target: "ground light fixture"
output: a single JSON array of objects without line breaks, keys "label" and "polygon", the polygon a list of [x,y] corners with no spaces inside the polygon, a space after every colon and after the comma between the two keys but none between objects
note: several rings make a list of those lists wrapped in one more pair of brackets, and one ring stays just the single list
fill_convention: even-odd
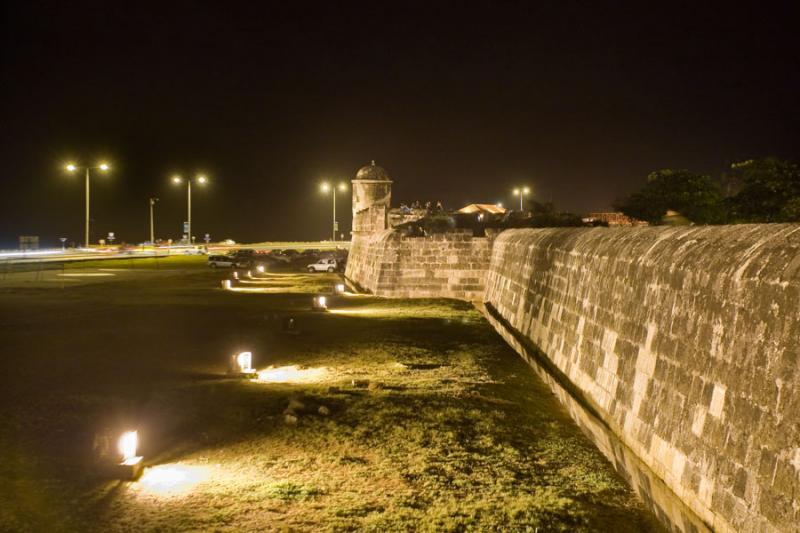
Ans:
[{"label": "ground light fixture", "polygon": [[327,300],[326,296],[318,295],[313,298],[312,303],[312,310],[317,311],[327,311]]},{"label": "ground light fixture", "polygon": [[230,279],[226,279],[221,281],[221,283],[223,290],[231,290],[232,286],[232,283]]},{"label": "ground light fixture", "polygon": [[255,369],[252,366],[252,352],[248,351],[243,351],[231,356],[229,366],[229,373],[244,377],[255,378],[257,374]]},{"label": "ground light fixture", "polygon": [[143,471],[143,456],[136,456],[138,444],[138,431],[126,431],[121,436],[118,442],[118,450],[121,456],[122,460],[117,466],[116,470],[119,478],[129,480],[135,480],[139,478]]},{"label": "ground light fixture", "polygon": [[237,280],[239,279],[239,275],[238,271],[234,271],[232,274],[232,278]]},{"label": "ground light fixture", "polygon": [[343,294],[345,291],[345,285],[342,283],[337,283],[334,288],[334,292],[337,294]]},{"label": "ground light fixture", "polygon": [[258,265],[256,268],[256,270],[260,273],[264,273],[265,271],[265,267],[262,265]]}]

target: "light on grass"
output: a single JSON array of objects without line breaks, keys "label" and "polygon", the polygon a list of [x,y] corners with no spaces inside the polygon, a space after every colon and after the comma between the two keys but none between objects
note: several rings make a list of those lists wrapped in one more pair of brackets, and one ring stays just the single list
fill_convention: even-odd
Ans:
[{"label": "light on grass", "polygon": [[155,495],[166,496],[179,495],[188,492],[198,484],[212,476],[210,467],[174,464],[167,464],[148,468],[140,480],[139,485],[142,491]]},{"label": "light on grass", "polygon": [[295,365],[290,366],[276,367],[269,367],[258,372],[258,381],[277,383],[313,383],[322,381],[328,376],[328,369],[323,367],[309,368],[302,369]]}]

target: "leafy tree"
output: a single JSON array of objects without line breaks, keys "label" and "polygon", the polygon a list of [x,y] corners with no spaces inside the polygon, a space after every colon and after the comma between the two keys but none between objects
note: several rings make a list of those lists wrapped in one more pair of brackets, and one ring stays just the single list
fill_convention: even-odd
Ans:
[{"label": "leafy tree", "polygon": [[730,207],[733,219],[738,222],[783,222],[800,221],[800,169],[797,164],[772,157],[750,160],[733,164],[731,169],[738,177],[741,183],[741,187],[738,193],[729,199]]},{"label": "leafy tree", "polygon": [[650,173],[643,189],[614,203],[614,208],[628,216],[654,224],[660,224],[667,210],[675,210],[692,222],[700,224],[714,224],[723,223],[726,218],[726,211],[722,193],[718,185],[707,175],[697,174],[684,170],[664,169]]}]

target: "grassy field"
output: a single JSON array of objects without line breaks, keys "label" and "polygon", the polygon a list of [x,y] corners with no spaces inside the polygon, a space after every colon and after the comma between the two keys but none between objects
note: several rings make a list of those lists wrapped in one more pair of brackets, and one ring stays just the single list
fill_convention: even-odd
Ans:
[{"label": "grassy field", "polygon": [[[391,301],[360,296],[329,297],[331,313],[312,313],[311,294],[331,289],[337,275],[277,274],[239,286],[278,292],[221,291],[219,280],[227,273],[206,271],[199,260],[179,258],[170,267],[175,271],[151,276],[140,270],[135,277],[56,289],[6,289],[0,293],[0,336],[4,384],[0,391],[0,531],[339,531],[358,530],[403,531],[657,531],[661,529],[598,451],[587,441],[545,387],[468,304],[443,300]],[[98,477],[91,448],[96,432],[116,434],[126,428],[137,428],[148,469],[138,482],[121,482]],[[228,355],[250,349],[264,380],[229,379],[225,374]],[[281,326],[286,316],[295,317],[301,334],[286,335]]]}]

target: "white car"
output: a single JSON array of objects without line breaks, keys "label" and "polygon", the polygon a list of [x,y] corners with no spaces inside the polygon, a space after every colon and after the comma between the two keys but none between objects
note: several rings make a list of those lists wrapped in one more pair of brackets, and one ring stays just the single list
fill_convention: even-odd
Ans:
[{"label": "white car", "polygon": [[337,260],[333,258],[329,258],[327,259],[321,259],[316,263],[310,264],[307,266],[307,270],[312,273],[315,272],[334,272],[338,269],[339,265]]}]

